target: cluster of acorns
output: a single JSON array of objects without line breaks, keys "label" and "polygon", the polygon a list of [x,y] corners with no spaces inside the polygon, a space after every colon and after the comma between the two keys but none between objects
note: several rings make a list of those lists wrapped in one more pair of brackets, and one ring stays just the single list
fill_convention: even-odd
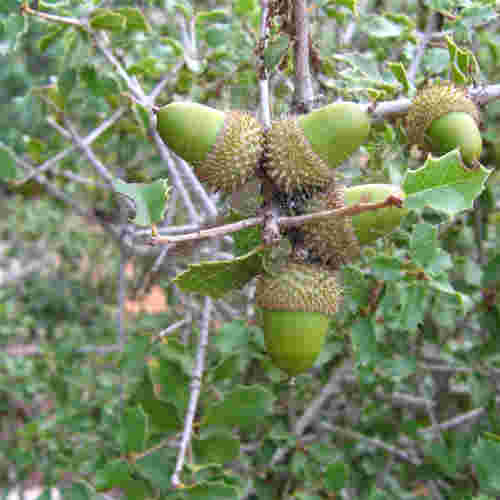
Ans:
[{"label": "cluster of acorns", "polygon": [[[290,199],[296,193],[309,193],[301,210],[305,213],[338,208],[362,202],[382,202],[390,195],[405,198],[399,186],[383,184],[371,184],[345,188],[336,184],[334,170],[366,140],[370,131],[370,115],[363,106],[355,103],[335,103],[315,110],[305,115],[273,122],[271,128],[265,131],[259,122],[249,114],[235,111],[223,112],[195,103],[175,102],[159,109],[157,116],[158,131],[165,143],[177,154],[192,164],[199,179],[213,189],[231,193],[255,177],[258,168],[263,169],[278,191]],[[256,302],[261,309],[266,347],[276,365],[292,376],[309,369],[315,361],[323,345],[329,323],[329,317],[337,312],[342,296],[342,289],[336,277],[339,267],[358,258],[361,245],[369,244],[398,227],[407,210],[394,206],[364,213],[350,218],[344,217],[312,220],[293,232],[292,244],[301,246],[302,252],[293,252],[295,256],[277,273],[260,275],[257,281]],[[464,91],[448,83],[426,87],[416,95],[407,116],[408,140],[427,152],[444,153],[458,147],[466,163],[472,163],[480,157],[482,143],[478,128],[479,116],[477,108]]]}]

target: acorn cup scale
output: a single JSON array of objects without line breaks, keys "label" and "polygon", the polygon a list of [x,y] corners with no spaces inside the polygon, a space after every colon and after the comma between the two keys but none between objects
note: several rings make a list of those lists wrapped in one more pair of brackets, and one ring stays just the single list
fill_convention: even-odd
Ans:
[{"label": "acorn cup scale", "polygon": [[458,147],[465,163],[470,164],[479,159],[482,149],[482,138],[478,127],[480,120],[479,110],[474,103],[467,95],[465,91],[450,84],[442,83],[426,87],[417,93],[408,111],[407,120],[408,139],[410,143],[418,145],[420,149],[437,154],[444,154]]},{"label": "acorn cup scale", "polygon": [[265,344],[268,352],[276,365],[291,376],[305,371],[313,365],[323,346],[329,324],[329,316],[335,314],[341,301],[341,289],[337,282],[335,274],[319,266],[294,262],[290,262],[279,273],[260,275],[257,281],[256,292],[256,303],[262,310],[262,316]]},{"label": "acorn cup scale", "polygon": [[370,131],[370,117],[360,104],[344,102],[331,104],[313,111],[305,115],[274,122],[267,134],[266,151],[267,158],[265,167],[268,174],[279,188],[288,193],[299,189],[324,188],[334,180],[334,170],[365,141]]},{"label": "acorn cup scale", "polygon": [[185,160],[193,165],[196,175],[212,189],[232,192],[238,189],[254,176],[256,168],[263,152],[263,129],[257,120],[247,113],[235,111],[223,112],[204,105],[190,102],[174,102],[157,110],[157,128],[160,136],[170,149]]},{"label": "acorn cup scale", "polygon": [[[360,245],[368,244],[383,236],[387,235],[400,225],[402,219],[409,211],[404,207],[390,206],[375,210],[363,212],[352,217],[352,226],[357,239]],[[344,195],[345,206],[349,206],[360,203],[377,203],[382,202],[390,196],[394,196],[403,199],[407,196],[398,185],[386,184],[365,184],[346,188]]]}]

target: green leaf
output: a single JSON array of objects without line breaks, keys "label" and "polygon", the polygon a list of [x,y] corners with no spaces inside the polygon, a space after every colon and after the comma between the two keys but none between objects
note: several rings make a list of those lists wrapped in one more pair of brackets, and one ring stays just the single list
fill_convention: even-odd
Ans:
[{"label": "green leaf", "polygon": [[47,34],[41,37],[38,41],[38,47],[42,54],[46,50],[58,40],[62,38],[63,35],[68,27],[67,25],[63,25],[55,24],[49,28],[49,30]]},{"label": "green leaf", "polygon": [[73,482],[71,485],[64,488],[61,491],[62,498],[67,498],[73,500],[92,500],[91,491],[85,485],[81,483],[77,483]]},{"label": "green leaf", "polygon": [[287,51],[289,46],[290,40],[287,35],[281,34],[280,36],[270,42],[263,52],[263,58],[266,68],[270,69],[274,69],[278,64],[280,60]]},{"label": "green leaf", "polygon": [[214,369],[211,373],[214,381],[215,382],[233,377],[240,372],[241,354],[238,353],[227,357],[220,362]]},{"label": "green leaf", "polygon": [[99,30],[117,31],[121,31],[125,28],[126,24],[126,18],[118,13],[114,10],[110,9],[102,9],[100,8],[93,11],[89,20],[89,23],[92,29]]},{"label": "green leaf", "polygon": [[339,461],[328,465],[324,476],[324,480],[325,488],[329,491],[339,491],[345,487],[348,481],[350,473],[350,469],[349,465],[341,461]]},{"label": "green leaf", "polygon": [[121,486],[132,479],[130,473],[128,463],[123,460],[115,460],[110,462],[109,462],[96,472],[94,482],[95,487],[97,492],[109,490],[116,486]]},{"label": "green leaf", "polygon": [[[261,231],[259,226],[243,229],[232,234],[234,243],[234,253],[236,257],[238,257],[250,252],[256,247],[262,244]],[[223,221],[224,224],[236,223],[247,218],[247,217],[232,209],[227,217]]]},{"label": "green leaf", "polygon": [[141,406],[150,419],[151,425],[160,431],[166,433],[176,431],[181,428],[181,421],[178,416],[176,407],[172,404],[160,400],[156,397],[152,383],[149,374],[145,376],[136,393],[135,399]]},{"label": "green leaf", "polygon": [[205,30],[205,40],[207,44],[210,48],[216,48],[226,43],[232,33],[230,27],[213,25]]},{"label": "green leaf", "polygon": [[160,448],[153,451],[149,451],[142,456],[136,459],[134,463],[134,468],[138,470],[140,474],[150,481],[153,486],[162,490],[168,490],[171,486],[171,476],[174,471],[175,457],[175,451],[167,448]]},{"label": "green leaf", "polygon": [[344,6],[350,10],[354,16],[358,16],[358,11],[357,7],[358,5],[358,1],[356,0],[336,0],[333,2],[328,2],[328,5],[332,4]]},{"label": "green leaf", "polygon": [[344,308],[354,313],[358,311],[359,309],[368,305],[369,297],[369,284],[363,272],[359,268],[352,266],[345,266],[342,271],[342,280],[344,288],[344,295],[346,299],[343,305]]},{"label": "green leaf", "polygon": [[73,68],[67,68],[58,76],[57,86],[62,96],[66,99],[70,94],[75,86],[77,81],[78,75],[77,71]]},{"label": "green leaf", "polygon": [[239,496],[236,488],[227,485],[221,482],[200,482],[193,486],[181,489],[180,492],[180,497],[184,500],[236,500]]},{"label": "green leaf", "polygon": [[372,16],[367,16],[367,20],[363,23],[363,29],[367,35],[372,37],[379,38],[384,38],[399,37],[402,33],[404,29],[403,27],[399,25],[392,22],[383,16],[375,15],[370,15]]},{"label": "green leaf", "polygon": [[388,62],[387,64],[390,70],[394,76],[403,87],[404,93],[408,94],[409,91],[413,89],[413,85],[411,83],[408,79],[403,63]]},{"label": "green leaf", "polygon": [[372,272],[375,277],[380,280],[384,281],[388,281],[399,280],[403,275],[402,265],[400,260],[396,258],[382,255],[377,255],[370,263],[372,268]]},{"label": "green leaf", "polygon": [[500,281],[500,254],[497,254],[490,259],[484,269],[484,273],[482,279],[482,287],[495,287]]},{"label": "green leaf", "polygon": [[231,260],[221,261],[207,261],[196,264],[190,264],[188,270],[175,277],[174,281],[183,291],[190,292],[195,292],[218,299],[233,289],[240,289],[254,277],[263,270],[261,258],[262,249],[257,248],[245,255]]},{"label": "green leaf", "polygon": [[481,192],[484,188],[486,180],[491,172],[482,166],[475,168],[467,168],[463,166],[458,150],[454,150],[438,158],[434,158],[430,155],[422,167],[413,171],[409,170],[403,182],[403,189],[406,193],[405,206],[411,209],[421,209],[427,206],[446,213],[450,216],[457,214],[464,210],[473,208],[473,201]]},{"label": "green leaf", "polygon": [[156,396],[162,401],[174,405],[178,410],[181,415],[187,407],[189,396],[189,387],[190,377],[184,371],[179,363],[163,358],[156,357],[150,359],[148,363],[151,379],[155,389]]},{"label": "green leaf", "polygon": [[126,19],[126,31],[131,32],[139,31],[146,32],[150,32],[151,28],[144,15],[138,8],[134,7],[121,7],[114,10]]},{"label": "green leaf", "polygon": [[114,179],[113,184],[117,191],[129,197],[134,201],[136,210],[136,215],[133,221],[136,225],[147,226],[158,222],[163,219],[167,204],[170,189],[165,179],[160,179],[152,183],[127,183],[119,179]]},{"label": "green leaf", "polygon": [[411,255],[414,261],[424,268],[425,268],[437,257],[439,244],[437,236],[437,227],[427,223],[421,223],[416,225],[415,225],[410,242],[410,249]]},{"label": "green leaf", "polygon": [[203,438],[193,440],[192,442],[195,459],[196,468],[201,466],[205,467],[213,465],[217,465],[221,466],[238,458],[240,453],[240,445],[239,440],[234,438],[230,433],[225,433],[219,431],[211,434]]},{"label": "green leaf", "polygon": [[184,53],[184,48],[182,44],[178,41],[172,38],[168,37],[161,37],[160,41],[165,44],[171,47],[175,56],[177,57],[181,57]]},{"label": "green leaf", "polygon": [[498,472],[498,465],[500,462],[500,443],[494,441],[482,439],[480,438],[476,446],[473,448],[471,460],[475,467],[476,474],[481,488],[485,493],[497,495],[500,494],[500,476]]},{"label": "green leaf", "polygon": [[120,439],[122,451],[127,455],[144,451],[147,434],[147,420],[145,412],[141,408],[136,407],[132,408],[126,408],[122,416],[121,420]]},{"label": "green leaf", "polygon": [[202,424],[208,426],[231,426],[249,427],[259,422],[263,418],[271,414],[275,397],[270,391],[262,386],[257,385],[247,386],[237,385],[233,391],[226,396],[222,402],[208,407],[204,418]]},{"label": "green leaf", "polygon": [[251,328],[245,320],[235,320],[234,321],[225,323],[217,330],[217,334],[213,340],[214,344],[222,354],[229,354],[238,351],[239,349],[248,345]]},{"label": "green leaf", "polygon": [[117,94],[119,89],[118,85],[114,79],[101,74],[98,75],[96,68],[94,66],[86,64],[80,70],[80,77],[95,96],[100,97],[106,97],[112,94]]},{"label": "green leaf", "polygon": [[245,17],[250,15],[256,8],[257,4],[257,0],[235,0],[232,4],[233,11],[240,17]]},{"label": "green leaf", "polygon": [[423,323],[428,304],[429,289],[425,284],[413,283],[408,286],[400,288],[401,309],[400,316],[400,329],[406,332],[415,332],[419,324]]},{"label": "green leaf", "polygon": [[385,376],[391,379],[396,383],[400,383],[401,382],[415,373],[417,369],[416,360],[415,358],[411,358],[401,357],[402,358],[390,359],[382,360],[379,365]]},{"label": "green leaf", "polygon": [[15,162],[9,152],[3,149],[0,149],[0,180],[5,180],[14,179],[16,176],[16,169]]},{"label": "green leaf", "polygon": [[380,358],[380,355],[378,351],[374,328],[372,322],[367,318],[362,318],[351,326],[351,336],[353,349],[356,355],[358,363],[361,365],[365,365],[372,364]]}]

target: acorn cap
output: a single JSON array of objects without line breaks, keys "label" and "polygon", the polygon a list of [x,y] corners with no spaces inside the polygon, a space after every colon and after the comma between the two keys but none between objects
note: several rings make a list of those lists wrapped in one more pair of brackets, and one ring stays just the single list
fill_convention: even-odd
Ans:
[{"label": "acorn cap", "polygon": [[[390,206],[376,210],[363,212],[351,218],[353,228],[359,243],[362,245],[371,243],[377,239],[388,234],[400,225],[402,217],[408,213],[408,209],[395,206]],[[399,186],[387,184],[365,184],[346,188],[344,195],[345,204],[348,206],[359,203],[376,203],[384,201],[388,196],[392,195],[404,199],[406,196]]]},{"label": "acorn cap", "polygon": [[293,262],[287,265],[283,271],[274,275],[260,275],[257,280],[256,291],[256,304],[266,310],[279,311],[294,311],[320,313],[328,316],[336,313],[341,299],[341,288],[337,283],[336,275],[320,266]]},{"label": "acorn cap", "polygon": [[[311,252],[312,256],[319,257],[322,264],[330,268],[335,269],[358,258],[360,253],[360,248],[350,217],[333,217],[316,219],[302,225],[300,229],[304,236],[303,245]],[[307,213],[343,208],[345,204],[345,186],[337,186],[330,189],[314,198],[308,206]]]},{"label": "acorn cap", "polygon": [[267,135],[266,170],[270,176],[280,188],[288,192],[303,188],[314,187],[325,187],[333,181],[334,177],[333,169],[339,165],[360,146],[368,136],[370,129],[370,117],[359,104],[347,103],[335,103],[313,111],[307,115],[274,122]]},{"label": "acorn cap", "polygon": [[[482,144],[478,126],[480,119],[479,110],[472,100],[468,98],[465,91],[448,83],[440,83],[440,84],[428,86],[417,93],[408,111],[407,118],[407,128],[409,143],[418,145],[422,150],[443,153],[460,146],[464,157],[479,156]],[[451,123],[461,114],[466,114],[470,118],[463,118],[464,122]],[[438,121],[448,115],[450,115],[440,126]],[[458,129],[458,136],[453,128]]]},{"label": "acorn cap", "polygon": [[201,181],[206,183],[215,190],[231,192],[243,186],[254,174],[263,150],[263,129],[257,120],[247,113],[232,111],[225,113],[206,106],[195,103],[178,102],[169,104],[158,111],[158,131],[163,140],[174,152],[193,165],[196,174]]}]

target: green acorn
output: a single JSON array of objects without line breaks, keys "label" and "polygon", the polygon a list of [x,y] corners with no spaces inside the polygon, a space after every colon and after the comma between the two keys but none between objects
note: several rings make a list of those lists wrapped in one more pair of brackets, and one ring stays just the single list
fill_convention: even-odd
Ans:
[{"label": "green acorn", "polygon": [[267,154],[266,170],[281,190],[288,192],[303,188],[316,187],[324,187],[331,183],[334,178],[334,169],[356,150],[366,139],[370,130],[370,117],[360,104],[345,102],[336,103],[320,108],[302,116],[274,122],[267,135],[266,156]]},{"label": "green acorn", "polygon": [[157,127],[162,140],[178,155],[193,165],[196,174],[201,181],[206,183],[215,190],[221,190],[229,193],[238,189],[255,175],[255,170],[263,151],[263,130],[258,121],[249,114],[236,111],[222,112],[204,105],[188,102],[175,102],[159,109],[157,113]]},{"label": "green acorn", "polygon": [[[336,269],[342,265],[352,261],[359,257],[360,247],[353,228],[351,217],[331,217],[313,220],[304,224],[300,227],[303,237],[303,246],[308,249],[310,257],[318,258],[323,265]],[[316,196],[309,204],[306,212],[310,213],[341,208],[345,207],[345,195],[346,189],[343,185],[338,187],[332,187],[327,191]]]},{"label": "green acorn", "polygon": [[458,88],[451,84],[439,84],[426,87],[417,94],[410,107],[407,116],[407,123],[408,137],[411,144],[417,144],[421,149],[438,154],[444,154],[456,148],[460,150],[463,160],[469,164],[479,159],[482,149],[482,140],[478,126],[480,119],[478,108],[467,96],[464,90]]},{"label": "green acorn", "polygon": [[[355,235],[360,245],[368,244],[383,236],[387,235],[400,225],[401,219],[409,212],[405,207],[400,208],[396,206],[390,206],[380,209],[371,211],[363,212],[351,218]],[[346,188],[344,195],[345,206],[348,206],[359,203],[374,203],[383,202],[390,195],[403,199],[405,198],[405,194],[399,186],[387,184],[367,184]]]},{"label": "green acorn", "polygon": [[256,292],[256,303],[263,309],[263,327],[266,347],[275,364],[292,376],[307,370],[313,365],[323,346],[329,323],[329,316],[335,314],[341,301],[341,289],[337,282],[335,274],[319,266],[291,262],[281,272],[274,275],[260,275],[257,281]]}]

